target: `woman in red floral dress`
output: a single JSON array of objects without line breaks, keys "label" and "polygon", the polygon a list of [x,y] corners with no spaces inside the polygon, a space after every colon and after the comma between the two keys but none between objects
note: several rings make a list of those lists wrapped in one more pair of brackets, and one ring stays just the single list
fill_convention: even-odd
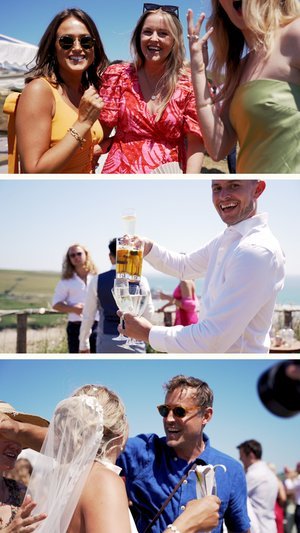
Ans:
[{"label": "woman in red floral dress", "polygon": [[107,138],[114,127],[117,131],[112,140],[112,144],[102,172],[123,174],[148,173],[157,172],[158,167],[167,164],[167,168],[176,173],[197,173],[201,171],[204,153],[204,147],[196,112],[194,96],[189,69],[186,64],[182,30],[176,6],[159,6],[155,4],[144,4],[144,12],[137,24],[132,36],[131,43],[134,59],[132,64],[123,62],[109,66],[103,74],[100,94],[104,101],[105,105],[99,117]]}]

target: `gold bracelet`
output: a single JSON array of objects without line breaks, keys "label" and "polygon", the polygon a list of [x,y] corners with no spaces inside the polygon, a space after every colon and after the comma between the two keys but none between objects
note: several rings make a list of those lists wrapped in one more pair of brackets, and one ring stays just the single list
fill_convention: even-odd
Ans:
[{"label": "gold bracelet", "polygon": [[80,136],[76,129],[75,129],[71,127],[66,131],[69,132],[79,143],[81,148],[83,148],[83,146],[86,141],[87,140]]},{"label": "gold bracelet", "polygon": [[210,101],[210,102],[200,105],[196,106],[199,108],[197,109],[202,109],[206,107],[213,106],[215,105],[213,101]]}]

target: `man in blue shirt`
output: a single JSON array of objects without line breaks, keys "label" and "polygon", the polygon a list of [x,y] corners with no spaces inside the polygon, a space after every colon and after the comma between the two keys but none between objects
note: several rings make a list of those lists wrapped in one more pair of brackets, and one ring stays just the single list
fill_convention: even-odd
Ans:
[{"label": "man in blue shirt", "polygon": [[212,465],[225,465],[226,471],[218,466],[215,471],[216,481],[216,491],[221,501],[219,526],[212,531],[221,533],[224,519],[229,532],[248,533],[250,525],[246,507],[247,492],[244,472],[242,466],[234,459],[211,447],[209,439],[203,432],[205,426],[210,420],[212,416],[213,393],[206,383],[194,377],[176,376],[165,385],[166,393],[165,404],[157,407],[162,417],[166,436],[161,438],[154,434],[144,434],[128,439],[125,450],[118,459],[118,465],[122,467],[122,474],[125,478],[128,497],[132,504],[131,509],[139,532],[159,533],[172,523],[185,508],[188,501],[197,498],[196,485],[197,476],[193,470],[189,473],[153,525],[150,524],[176,485],[190,470],[197,460]]}]

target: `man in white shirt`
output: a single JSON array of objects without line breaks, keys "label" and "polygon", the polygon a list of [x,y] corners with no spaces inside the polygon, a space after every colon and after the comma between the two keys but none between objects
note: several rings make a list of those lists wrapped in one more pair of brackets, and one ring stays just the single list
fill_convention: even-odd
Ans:
[{"label": "man in white shirt", "polygon": [[[79,335],[83,309],[85,302],[88,286],[93,277],[97,274],[97,270],[87,249],[83,245],[75,244],[69,247],[63,261],[62,278],[56,286],[52,302],[53,309],[59,312],[68,314],[67,334],[68,342],[68,353],[79,353]],[[96,349],[96,334],[98,315],[93,325],[91,334],[89,340],[91,353],[95,353]]]},{"label": "man in white shirt", "polygon": [[251,533],[277,533],[277,529],[275,517],[275,504],[278,493],[278,481],[276,476],[265,462],[261,460],[262,456],[262,445],[257,441],[253,439],[242,442],[238,447],[240,455],[240,459],[244,466],[246,477],[247,488],[249,503],[248,513],[250,518],[253,512],[253,518],[251,522]]},{"label": "man in white shirt", "polygon": [[198,324],[184,327],[178,326],[169,328],[156,326],[125,313],[122,333],[149,342],[156,351],[171,353],[268,353],[270,345],[270,338],[269,334],[277,293],[282,289],[284,281],[284,255],[278,242],[268,226],[266,214],[257,214],[257,200],[267,186],[263,180],[228,180],[218,179],[212,181],[212,199],[217,212],[227,227],[224,232],[198,250],[187,255],[171,252],[148,240],[144,240],[144,255],[147,261],[158,270],[181,279],[193,279],[204,277],[202,300],[202,315]]}]

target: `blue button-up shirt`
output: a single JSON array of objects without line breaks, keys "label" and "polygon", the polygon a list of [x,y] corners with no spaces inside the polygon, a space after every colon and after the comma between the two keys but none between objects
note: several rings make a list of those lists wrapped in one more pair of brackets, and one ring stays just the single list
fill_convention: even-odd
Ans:
[{"label": "blue button-up shirt", "polygon": [[[143,532],[181,478],[192,466],[184,460],[177,457],[173,449],[167,446],[165,437],[161,438],[154,434],[142,434],[132,438],[128,439],[125,450],[118,459],[118,465],[122,467],[122,473],[125,477],[128,497],[132,504],[131,510],[137,525],[139,533]],[[216,469],[217,494],[221,500],[219,527],[214,529],[212,533],[221,533],[223,518],[228,529],[233,532],[240,533],[247,531],[250,526],[246,503],[247,495],[245,477],[243,469],[239,462],[227,455],[211,447],[208,437],[204,434],[205,449],[199,456],[205,463],[214,465],[223,464],[226,468],[226,472],[221,468]],[[159,533],[165,529],[168,524],[172,523],[185,508],[188,501],[196,498],[196,474],[192,472],[178,490],[151,529],[151,533]]]}]

